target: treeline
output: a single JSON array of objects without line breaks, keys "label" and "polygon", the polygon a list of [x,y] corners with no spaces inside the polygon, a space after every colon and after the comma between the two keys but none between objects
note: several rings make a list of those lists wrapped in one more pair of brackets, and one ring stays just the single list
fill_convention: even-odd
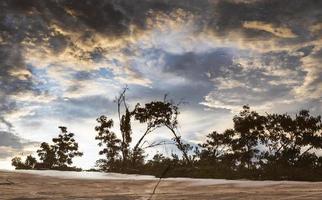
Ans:
[{"label": "treeline", "polygon": [[[322,124],[320,116],[311,116],[308,110],[303,110],[294,116],[287,114],[271,114],[267,113],[263,115],[251,110],[248,106],[244,106],[241,112],[233,118],[234,127],[221,133],[214,131],[207,135],[206,141],[197,145],[192,145],[183,141],[177,130],[178,125],[179,105],[169,100],[165,97],[163,101],[153,101],[142,105],[138,103],[131,110],[126,100],[126,88],[115,100],[118,112],[120,137],[111,130],[115,122],[106,116],[100,116],[97,120],[98,125],[94,128],[97,133],[95,138],[101,148],[99,154],[105,157],[97,161],[96,166],[100,171],[145,174],[150,174],[159,176],[238,179],[243,178],[251,179],[296,180],[322,180],[322,158],[321,154],[322,144]],[[29,155],[23,164],[18,158],[14,158],[12,164],[18,168],[25,166],[31,169],[45,168],[52,169],[69,169],[72,162],[72,157],[83,155],[78,150],[78,146],[73,138],[73,134],[67,133],[66,127],[61,127],[62,134],[57,138],[53,139],[53,146],[42,142],[41,149],[37,151],[41,161],[40,163]],[[146,136],[154,133],[161,127],[166,128],[173,137],[173,144],[181,151],[180,155],[172,154],[170,158],[158,153],[150,160],[146,160],[146,149],[164,144],[160,142],[154,142],[144,146]],[[146,126],[144,133],[139,136],[140,140],[133,142],[132,137],[134,133],[131,126],[134,121]]]},{"label": "treeline", "polygon": [[52,138],[53,144],[51,145],[45,142],[41,143],[40,147],[37,151],[39,158],[40,162],[38,162],[36,158],[31,155],[27,156],[24,163],[20,157],[14,157],[12,160],[12,165],[17,169],[50,169],[70,171],[81,171],[81,169],[79,168],[69,166],[73,163],[72,159],[77,156],[81,156],[84,154],[78,150],[78,144],[74,138],[74,133],[68,132],[66,127],[60,126],[59,128],[61,132],[57,138]]},{"label": "treeline", "polygon": [[[195,159],[192,168],[180,163],[177,158],[171,159],[161,158],[162,162],[175,164],[179,162],[179,167],[175,167],[172,173],[169,171],[169,176],[187,176],[209,178],[221,178],[238,179],[243,178],[265,180],[263,179],[282,180],[299,180],[322,181],[322,125],[320,116],[315,117],[310,115],[309,111],[305,110],[301,111],[293,117],[287,114],[271,114],[267,113],[263,115],[251,110],[248,106],[244,106],[242,111],[233,118],[234,126],[232,129],[227,129],[222,134],[215,131],[207,135],[207,140],[196,149],[194,155]],[[159,160],[160,156],[156,158]]]}]

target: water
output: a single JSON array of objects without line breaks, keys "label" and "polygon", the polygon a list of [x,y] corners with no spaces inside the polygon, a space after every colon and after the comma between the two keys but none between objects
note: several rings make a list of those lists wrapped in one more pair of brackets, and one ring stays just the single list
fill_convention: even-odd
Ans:
[{"label": "water", "polygon": [[[11,172],[32,174],[34,175],[47,176],[66,179],[76,179],[99,180],[155,180],[159,180],[156,177],[148,175],[123,174],[115,173],[91,172],[58,171],[52,170],[19,170],[11,171]],[[241,187],[259,187],[275,185],[280,184],[304,184],[308,182],[284,181],[262,181],[240,180],[213,179],[206,179],[184,178],[167,178],[164,180],[172,181],[176,181],[185,182],[191,185],[211,185],[232,184],[237,185]],[[7,170],[2,170],[5,171]]]},{"label": "water", "polygon": [[81,172],[69,171],[65,171],[45,170],[17,170],[13,172],[21,173],[25,173],[37,175],[55,177],[67,179],[85,179],[106,180],[154,180],[158,179],[153,176],[144,175],[126,174],[113,173],[93,172],[87,172],[83,171]]}]

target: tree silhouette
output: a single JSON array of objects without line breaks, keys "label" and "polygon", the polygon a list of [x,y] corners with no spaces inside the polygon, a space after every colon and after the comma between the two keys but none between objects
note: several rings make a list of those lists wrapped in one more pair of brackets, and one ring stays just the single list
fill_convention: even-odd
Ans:
[{"label": "tree silhouette", "polygon": [[36,158],[31,155],[28,155],[26,158],[25,163],[25,167],[29,169],[33,169],[37,163],[37,162]]},{"label": "tree silhouette", "polygon": [[114,132],[110,131],[110,128],[114,127],[113,126],[113,120],[109,119],[105,116],[102,116],[97,119],[97,122],[100,124],[94,128],[98,133],[98,134],[95,138],[95,139],[101,141],[97,144],[101,147],[104,146],[102,150],[98,152],[101,156],[105,154],[106,158],[105,163],[104,160],[101,160],[96,164],[105,170],[112,170],[116,168],[116,162],[118,158],[119,160],[119,152],[121,149],[121,140],[119,140],[116,136]]},{"label": "tree silhouette", "polygon": [[[116,98],[118,114],[119,118],[121,135],[122,135],[121,148],[122,156],[124,165],[126,165],[130,153],[130,149],[129,148],[132,141],[132,137],[131,136],[132,132],[131,125],[131,118],[133,114],[129,110],[129,108],[126,102],[126,92],[128,89],[126,86],[117,98]],[[122,115],[122,105],[124,108],[124,112]]]},{"label": "tree silhouette", "polygon": [[321,116],[316,117],[310,116],[309,111],[305,110],[302,110],[295,116],[294,120],[289,114],[268,114],[266,128],[268,133],[266,137],[266,144],[269,150],[269,151],[264,154],[263,158],[267,160],[267,168],[271,167],[275,165],[284,166],[285,168],[290,167],[300,166],[302,167],[307,166],[310,168],[319,165],[319,157],[313,152],[315,152],[322,148],[322,133]]},{"label": "tree silhouette", "polygon": [[138,104],[135,110],[135,119],[140,121],[140,123],[147,123],[147,127],[145,132],[137,143],[134,148],[134,153],[146,135],[152,132],[155,129],[164,126],[168,128],[174,136],[174,140],[177,146],[182,153],[187,162],[190,163],[190,160],[187,151],[188,150],[187,145],[182,142],[181,137],[177,133],[177,128],[178,122],[177,118],[179,113],[178,109],[178,105],[176,105],[172,102],[167,101],[165,96],[164,101],[153,101],[144,105],[144,107],[140,107],[140,104]]},{"label": "tree silhouette", "polygon": [[219,133],[215,131],[207,135],[207,139],[206,139],[205,143],[199,145],[202,149],[202,150],[199,155],[200,159],[203,160],[209,161],[211,160],[215,162],[219,162],[222,157],[226,154],[232,152],[232,147],[235,134],[234,130],[230,129],[228,129],[222,134]]},{"label": "tree silhouette", "polygon": [[[144,160],[144,151],[141,146],[145,137],[158,128],[162,127],[166,127],[171,131],[174,136],[174,140],[177,146],[182,152],[187,163],[190,163],[190,159],[187,152],[192,149],[188,144],[184,144],[177,132],[177,126],[178,122],[177,117],[179,113],[178,108],[178,103],[176,106],[173,102],[167,101],[165,95],[164,101],[153,101],[145,104],[143,108],[138,102],[132,111],[126,102],[126,93],[129,88],[124,88],[115,101],[117,104],[117,110],[120,123],[121,140],[116,137],[116,134],[109,130],[113,125],[113,119],[108,119],[104,115],[97,119],[100,124],[95,129],[98,133],[97,140],[100,140],[99,146],[103,146],[104,143],[106,147],[98,154],[106,154],[106,161],[99,160],[98,165],[101,166],[105,163],[109,167],[103,167],[107,169],[111,168],[113,162],[122,158],[122,168],[134,168],[143,164]],[[146,124],[146,129],[132,149],[130,147],[132,140],[132,130],[131,121],[132,117],[142,124]],[[122,157],[118,157],[118,151],[122,152]],[[160,145],[163,143],[158,143],[149,147]]]},{"label": "tree silhouette", "polygon": [[12,166],[14,166],[16,170],[17,169],[34,169],[37,163],[36,157],[35,159],[32,155],[28,155],[25,160],[25,161],[24,163],[20,157],[14,157],[11,161]]},{"label": "tree silhouette", "polygon": [[42,162],[42,168],[46,168],[50,169],[51,168],[57,163],[56,152],[56,147],[45,142],[44,142],[40,144],[40,149],[37,150],[37,155],[38,153],[39,158]]},{"label": "tree silhouette", "polygon": [[251,110],[248,106],[244,106],[242,111],[233,118],[234,125],[234,129],[228,129],[222,133],[213,132],[208,135],[206,142],[199,145],[201,148],[198,165],[206,172],[208,170],[206,166],[212,166],[213,171],[218,171],[218,167],[226,168],[223,172],[233,174],[233,177],[238,177],[243,178],[247,177],[254,178],[293,179],[300,180],[312,179],[316,179],[317,174],[322,168],[322,157],[315,154],[322,149],[322,125],[320,116],[315,117],[310,115],[309,111],[303,109],[293,117],[287,114],[269,114],[263,115]]},{"label": "tree silhouette", "polygon": [[[121,133],[121,139],[118,139],[115,133],[108,129],[112,128],[114,123],[112,119],[107,119],[107,117],[103,115],[96,120],[100,124],[94,128],[98,133],[95,139],[100,140],[98,146],[105,146],[105,148],[98,153],[101,155],[106,154],[106,159],[104,162],[102,159],[97,162],[97,165],[106,170],[111,170],[117,168],[116,166],[122,159],[122,164],[119,166],[121,170],[132,168],[138,164],[142,164],[144,160],[143,151],[142,149],[135,148],[135,153],[130,147],[132,140],[132,134],[131,119],[134,115],[136,108],[136,106],[131,112],[126,102],[126,93],[129,88],[125,87],[115,101],[117,104],[117,110],[120,124],[119,125],[119,129]],[[122,156],[119,156],[119,151],[121,152]]]},{"label": "tree silhouette", "polygon": [[244,106],[242,111],[238,115],[233,118],[235,135],[236,139],[232,140],[233,146],[233,150],[235,154],[238,158],[239,163],[240,162],[242,167],[246,167],[249,169],[252,167],[254,167],[252,161],[259,152],[258,145],[262,142],[264,137],[266,117],[260,115],[254,111],[250,111],[249,106]]},{"label": "tree silhouette", "polygon": [[140,138],[135,145],[133,149],[134,159],[137,153],[137,152],[141,150],[139,147],[144,139],[148,134],[153,132],[156,129],[162,126],[164,126],[164,120],[168,119],[171,117],[172,111],[168,109],[170,108],[168,106],[164,106],[164,102],[158,102],[152,102],[145,104],[145,107],[140,107],[140,104],[137,104],[135,109],[134,112],[135,119],[139,121],[141,123],[145,123],[146,125],[146,129],[144,133]]},{"label": "tree silhouette", "polygon": [[78,144],[75,140],[74,137],[74,133],[68,132],[66,127],[60,125],[59,129],[61,130],[61,134],[59,134],[57,138],[53,138],[52,140],[54,144],[53,145],[49,145],[49,144],[45,142],[41,143],[40,147],[37,151],[39,158],[42,162],[37,164],[38,169],[39,168],[46,168],[50,169],[52,168],[67,169],[69,164],[70,166],[73,162],[73,158],[77,156],[82,156],[83,154],[82,152],[78,151]]},{"label": "tree silhouette", "polygon": [[83,154],[82,152],[78,151],[78,144],[75,140],[74,137],[74,133],[69,132],[67,131],[67,127],[62,126],[58,126],[61,131],[61,135],[60,133],[57,138],[53,138],[52,141],[54,142],[54,146],[56,151],[57,160],[57,164],[60,168],[61,167],[73,164],[72,159],[76,156],[82,156]]},{"label": "tree silhouette", "polygon": [[15,169],[24,169],[25,167],[24,163],[23,163],[21,158],[19,157],[14,157],[13,159],[12,157],[11,163],[13,167],[14,165]]}]

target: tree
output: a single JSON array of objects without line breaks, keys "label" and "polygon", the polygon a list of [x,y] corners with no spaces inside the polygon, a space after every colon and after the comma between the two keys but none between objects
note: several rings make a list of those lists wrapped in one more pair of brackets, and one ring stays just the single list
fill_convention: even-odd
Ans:
[{"label": "tree", "polygon": [[[132,137],[131,136],[132,132],[131,125],[131,118],[133,114],[133,110],[131,113],[129,110],[129,108],[126,102],[126,92],[128,89],[126,86],[117,98],[116,98],[118,113],[119,118],[121,135],[122,135],[121,148],[122,156],[124,165],[128,165],[127,161],[130,154],[130,150],[129,148],[132,141]],[[123,105],[125,111],[123,115],[122,113],[122,108],[121,110],[122,105]]]},{"label": "tree", "polygon": [[296,116],[294,120],[295,127],[294,134],[296,139],[295,144],[295,145],[299,145],[303,148],[300,149],[303,150],[300,156],[302,156],[307,153],[312,149],[317,150],[322,149],[322,125],[321,116],[316,116],[318,117],[311,116],[308,110],[301,110]]},{"label": "tree", "polygon": [[39,157],[42,162],[42,163],[38,165],[42,168],[46,168],[50,169],[56,167],[68,167],[66,166],[73,164],[72,159],[77,156],[82,156],[83,154],[82,152],[78,151],[78,144],[75,140],[74,137],[74,133],[72,133],[68,132],[66,127],[60,126],[59,129],[61,130],[61,134],[59,134],[57,138],[53,138],[52,140],[54,144],[53,145],[49,145],[49,144],[45,142],[41,143],[40,149],[38,150],[37,151]]},{"label": "tree", "polygon": [[[320,116],[315,117],[310,115],[308,110],[302,110],[295,116],[294,120],[289,114],[268,114],[267,119],[266,130],[267,128],[266,143],[270,152],[265,154],[265,158],[269,161],[270,165],[274,164],[279,163],[284,165],[293,166],[300,162],[306,162],[308,158],[313,156],[309,152],[313,150],[316,151],[322,148],[322,125]],[[318,159],[315,155],[316,160]]]},{"label": "tree", "polygon": [[100,160],[97,164],[102,168],[105,170],[112,170],[116,168],[115,162],[119,159],[119,152],[121,149],[121,142],[122,141],[117,138],[115,133],[109,130],[113,127],[113,120],[109,119],[105,116],[100,116],[96,121],[100,124],[94,128],[98,133],[98,134],[95,138],[95,139],[101,141],[97,144],[101,147],[104,146],[102,150],[98,153],[101,155],[104,155],[104,153],[106,157],[106,161]]},{"label": "tree", "polygon": [[16,167],[14,168],[17,169],[21,169],[25,168],[25,166],[21,159],[21,157],[14,157],[11,161],[12,166]]},{"label": "tree", "polygon": [[209,161],[220,162],[222,157],[223,157],[227,154],[232,152],[232,143],[234,139],[235,134],[236,134],[234,130],[230,129],[228,129],[223,133],[221,134],[215,131],[207,135],[207,137],[206,142],[198,145],[202,148],[202,149],[199,155],[200,159],[203,160]]},{"label": "tree", "polygon": [[249,169],[254,165],[253,161],[255,157],[259,153],[258,146],[260,143],[264,143],[264,137],[265,129],[266,117],[261,115],[254,111],[250,111],[250,106],[243,106],[243,110],[237,115],[233,118],[235,134],[237,138],[232,141],[233,145],[233,151],[238,156],[238,160],[241,164],[240,167],[245,167]]},{"label": "tree", "polygon": [[82,152],[78,151],[78,143],[75,141],[74,137],[74,133],[69,132],[67,131],[67,127],[61,126],[58,128],[61,130],[61,134],[58,135],[58,138],[53,138],[52,141],[54,142],[54,146],[56,151],[57,160],[57,164],[60,168],[61,167],[73,164],[72,159],[76,156],[82,156],[83,154]]},{"label": "tree", "polygon": [[53,166],[57,164],[56,151],[56,146],[50,145],[48,143],[44,142],[42,144],[41,142],[40,148],[37,152],[39,157],[42,162],[42,166],[43,168],[47,168],[49,169],[53,167]]},{"label": "tree", "polygon": [[36,157],[35,159],[32,155],[28,155],[26,158],[25,163],[25,167],[29,169],[33,169],[37,163]]},{"label": "tree", "polygon": [[21,157],[14,157],[11,161],[12,166],[16,167],[14,168],[17,169],[33,169],[37,163],[37,162],[36,158],[32,157],[34,156],[28,155],[26,158],[25,162],[22,161]]},{"label": "tree", "polygon": [[134,152],[135,152],[146,135],[150,133],[157,128],[164,126],[168,128],[174,136],[174,140],[177,146],[182,153],[186,161],[190,164],[190,160],[187,151],[188,150],[187,145],[182,142],[181,137],[177,133],[177,128],[178,122],[177,118],[179,113],[178,108],[178,104],[176,105],[172,102],[166,100],[166,95],[163,101],[153,101],[144,105],[146,106],[141,108],[139,103],[134,112],[135,119],[140,121],[140,123],[147,123],[147,127],[145,132],[137,143],[134,148]]},{"label": "tree", "polygon": [[[142,144],[145,137],[156,129],[163,126],[167,127],[171,131],[174,136],[174,140],[178,148],[182,151],[183,155],[187,162],[189,162],[188,151],[191,149],[189,145],[183,143],[180,136],[177,133],[177,115],[179,114],[178,110],[178,106],[164,98],[164,101],[153,101],[149,103],[146,103],[143,108],[138,102],[133,110],[130,110],[128,105],[126,102],[126,91],[129,89],[125,87],[115,101],[117,104],[117,110],[120,123],[121,140],[117,139],[116,135],[107,129],[113,127],[113,119],[107,120],[106,116],[101,116],[97,121],[101,124],[95,128],[99,135],[95,138],[102,141],[98,144],[102,146],[104,142],[108,148],[103,149],[99,154],[106,154],[108,160],[114,161],[118,151],[122,152],[122,157],[123,167],[131,166],[133,168],[140,164],[143,164],[144,158],[144,151],[140,145]],[[132,141],[132,130],[131,121],[132,117],[141,123],[147,125],[145,131],[131,150],[130,146]],[[109,128],[105,125],[111,126]],[[131,163],[127,162],[131,160]]]},{"label": "tree", "polygon": [[134,115],[135,119],[139,121],[141,123],[146,123],[146,129],[144,133],[140,138],[135,145],[133,149],[134,159],[138,153],[138,152],[142,150],[140,146],[144,139],[148,134],[153,132],[156,129],[162,126],[164,126],[164,120],[165,118],[169,118],[169,115],[167,116],[168,111],[166,107],[163,107],[164,103],[162,102],[156,101],[158,102],[154,102],[146,103],[144,107],[140,107],[140,104],[137,104],[135,109],[134,111]]},{"label": "tree", "polygon": [[322,148],[322,124],[320,116],[311,116],[308,110],[302,110],[293,117],[288,114],[271,114],[261,115],[255,111],[251,111],[248,106],[244,106],[242,111],[233,118],[234,125],[233,129],[228,129],[221,134],[215,131],[209,134],[206,141],[199,146],[202,148],[199,155],[200,159],[198,164],[203,170],[207,171],[206,166],[210,167],[217,172],[222,168],[228,169],[228,171],[224,170],[224,173],[236,174],[233,177],[246,178],[262,178],[279,179],[283,178],[290,179],[299,179],[303,180],[308,178],[314,179],[322,168],[322,157],[317,154]]}]

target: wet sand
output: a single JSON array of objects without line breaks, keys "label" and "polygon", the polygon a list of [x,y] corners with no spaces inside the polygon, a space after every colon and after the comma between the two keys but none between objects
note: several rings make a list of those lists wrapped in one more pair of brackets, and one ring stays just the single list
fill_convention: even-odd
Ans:
[{"label": "wet sand", "polygon": [[[142,180],[127,179],[117,180],[118,179],[109,180],[72,179],[43,176],[18,172],[0,171],[0,199],[21,200],[28,200],[35,199],[44,200],[48,199],[55,200],[67,199],[78,200],[92,199],[97,200],[127,200],[138,199],[145,200],[149,198],[158,179]],[[214,180],[198,181],[190,179],[166,179],[161,182],[152,199],[165,200],[172,200],[195,199],[199,200],[230,199],[258,199],[262,200],[267,199],[322,199],[322,182],[317,183],[303,182],[280,182],[270,181],[266,182],[238,181],[218,181]]]}]

